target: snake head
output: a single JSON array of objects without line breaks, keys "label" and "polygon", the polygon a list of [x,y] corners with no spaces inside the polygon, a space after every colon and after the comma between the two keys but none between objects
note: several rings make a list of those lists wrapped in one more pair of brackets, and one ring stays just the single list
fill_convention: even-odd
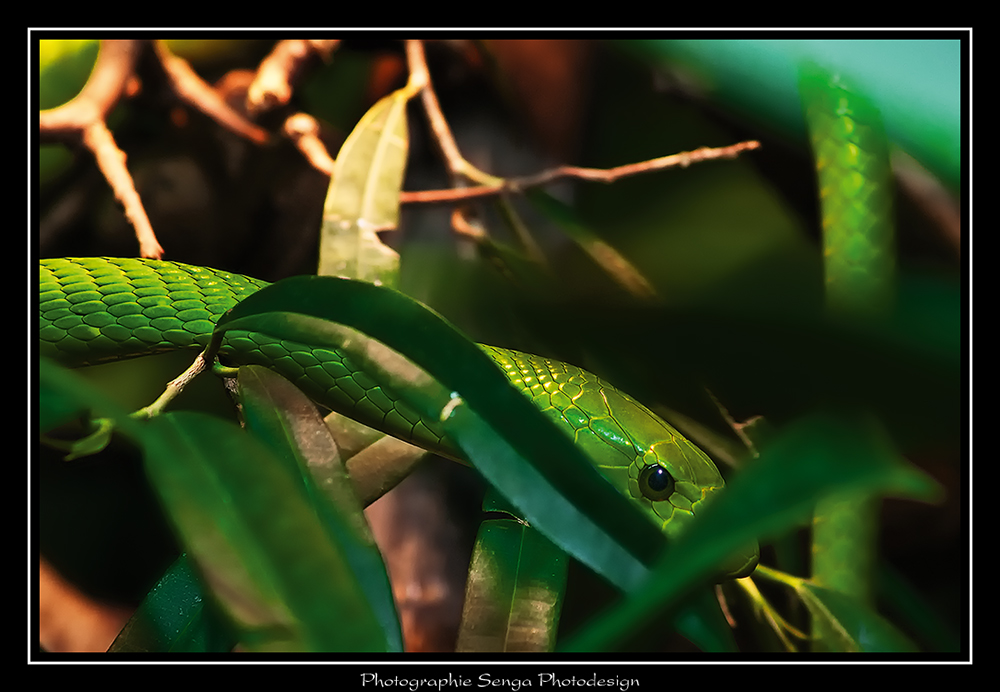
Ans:
[{"label": "snake head", "polygon": [[[640,402],[593,374],[566,363],[490,346],[482,346],[484,352],[492,358],[517,388],[534,401],[541,411],[574,440],[587,454],[598,470],[623,494],[633,499],[659,528],[672,538],[683,532],[700,508],[724,486],[724,481],[711,459]],[[758,550],[755,542],[727,562],[720,580],[748,576],[757,566]]]},{"label": "snake head", "polygon": [[[671,540],[683,534],[695,517],[726,485],[713,460],[671,426],[626,394],[616,390],[605,390],[604,397],[609,410],[615,413],[633,451],[633,461],[625,469],[601,468],[607,476],[611,470],[617,471],[618,478],[611,481],[619,488],[627,488],[627,493],[661,529]],[[759,546],[753,542],[734,554],[724,565],[719,580],[745,577],[753,572],[759,561]]]},{"label": "snake head", "polygon": [[[676,538],[684,532],[695,517],[724,487],[724,481],[712,461],[699,450],[684,439],[679,437],[657,451],[656,446],[629,468],[628,493],[669,538]],[[759,560],[759,545],[755,541],[742,548],[725,562],[718,576],[719,581],[749,576],[755,569]]]}]

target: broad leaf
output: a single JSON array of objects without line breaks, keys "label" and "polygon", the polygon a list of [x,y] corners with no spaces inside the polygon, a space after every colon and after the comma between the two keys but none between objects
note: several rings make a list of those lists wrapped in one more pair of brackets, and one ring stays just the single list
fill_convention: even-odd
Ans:
[{"label": "broad leaf", "polygon": [[340,456],[332,435],[312,402],[290,382],[276,373],[260,366],[240,367],[238,378],[240,400],[247,431],[253,434],[289,465],[288,471],[301,480],[306,497],[332,540],[345,557],[379,620],[391,651],[403,651],[399,621],[384,564]]},{"label": "broad leaf", "polygon": [[542,212],[553,221],[595,261],[613,280],[634,296],[641,299],[650,299],[655,297],[656,293],[654,288],[638,269],[613,247],[603,240],[580,220],[573,209],[539,188],[528,190],[527,198]]},{"label": "broad leaf", "polygon": [[305,497],[299,480],[261,444],[231,424],[206,416],[182,412],[162,415],[150,421],[143,439],[147,472],[182,541],[207,584],[238,629],[241,645],[255,651],[386,651],[386,638],[349,563],[331,541],[328,532]]},{"label": "broad leaf", "polygon": [[[457,650],[463,652],[546,652],[554,650],[567,574],[568,556],[537,531],[521,520],[512,518],[484,520],[480,528],[470,567]],[[484,505],[487,510],[494,506],[489,500],[490,492]]]},{"label": "broad leaf", "polygon": [[148,594],[109,648],[109,653],[143,653],[176,652],[202,653],[231,651],[237,642],[232,633],[203,594],[201,584],[186,555],[182,554],[168,569]]},{"label": "broad leaf", "polygon": [[674,545],[670,546],[641,588],[628,595],[622,604],[594,621],[588,628],[566,644],[566,651],[611,650],[632,628],[673,611],[688,592],[702,582],[716,564],[751,539],[773,536],[803,520],[817,500],[834,492],[878,492],[935,500],[940,490],[931,479],[895,455],[882,436],[864,421],[853,417],[823,415],[803,419],[779,433],[754,464],[748,467]]},{"label": "broad leaf", "polygon": [[220,321],[218,329],[252,329],[279,338],[347,350],[353,361],[371,372],[428,419],[440,421],[440,426],[495,487],[508,497],[536,529],[623,589],[633,588],[664,543],[664,538],[628,499],[611,487],[569,439],[511,384],[480,349],[435,313],[399,293],[363,283],[322,277],[299,277],[278,283],[251,296]]},{"label": "broad leaf", "polygon": [[407,93],[401,90],[382,98],[368,111],[345,141],[338,155],[324,207],[321,237],[319,275],[344,276],[380,284],[395,285],[399,259],[396,252],[382,243],[375,231],[393,229],[398,225],[399,199],[408,150],[408,136],[406,114]]}]

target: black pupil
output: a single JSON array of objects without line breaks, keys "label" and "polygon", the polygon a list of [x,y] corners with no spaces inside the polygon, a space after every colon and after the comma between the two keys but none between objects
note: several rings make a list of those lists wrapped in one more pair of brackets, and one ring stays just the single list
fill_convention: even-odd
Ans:
[{"label": "black pupil", "polygon": [[667,489],[672,479],[669,473],[662,467],[658,466],[650,471],[647,477],[647,482],[650,489],[654,491],[662,491]]}]

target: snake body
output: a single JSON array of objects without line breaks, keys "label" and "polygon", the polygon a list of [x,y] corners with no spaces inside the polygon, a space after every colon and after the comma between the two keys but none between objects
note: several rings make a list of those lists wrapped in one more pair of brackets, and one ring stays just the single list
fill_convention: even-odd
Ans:
[{"label": "snake body", "polygon": [[[181,349],[202,350],[208,343],[218,318],[239,301],[268,284],[261,280],[217,270],[165,261],[117,258],[61,258],[40,260],[39,341],[41,354],[69,366],[89,365]],[[704,453],[646,407],[593,374],[569,364],[503,348],[480,345],[513,384],[586,450],[596,466],[620,492],[633,499],[666,534],[675,536],[725,483],[714,464]],[[434,421],[424,419],[338,350],[274,339],[262,333],[233,330],[225,334],[219,357],[235,365],[259,364],[276,370],[317,402],[379,430],[452,458],[461,459],[461,452],[438,429]],[[757,566],[757,545],[734,557],[726,576],[746,576]]]},{"label": "snake body", "polygon": [[[888,142],[880,114],[874,103],[843,77],[813,65],[806,65],[800,81],[809,133],[815,156],[821,204],[827,308],[832,312],[864,321],[882,319],[892,310],[896,288],[895,226],[893,208],[893,178]],[[880,498],[856,493],[821,500],[816,507],[813,526],[812,576],[817,583],[866,604],[873,603],[873,587],[876,562]],[[822,618],[816,620],[813,650],[827,650],[840,639]]]}]

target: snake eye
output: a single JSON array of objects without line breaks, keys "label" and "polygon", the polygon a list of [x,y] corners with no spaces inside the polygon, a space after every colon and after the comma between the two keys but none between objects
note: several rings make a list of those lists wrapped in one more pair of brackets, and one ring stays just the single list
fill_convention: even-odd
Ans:
[{"label": "snake eye", "polygon": [[651,464],[642,469],[638,479],[639,490],[644,497],[652,501],[660,501],[665,500],[673,493],[675,482],[673,478],[667,470],[658,464]]}]

